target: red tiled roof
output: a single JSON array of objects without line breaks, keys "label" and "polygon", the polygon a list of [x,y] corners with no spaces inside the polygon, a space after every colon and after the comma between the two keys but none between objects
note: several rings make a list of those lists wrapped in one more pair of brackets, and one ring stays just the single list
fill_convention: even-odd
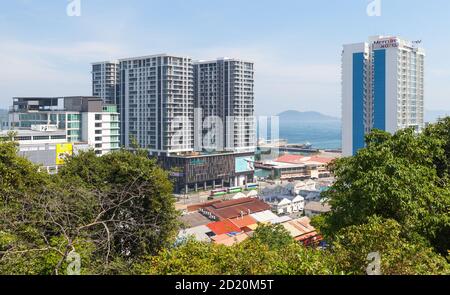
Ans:
[{"label": "red tiled roof", "polygon": [[215,222],[208,224],[207,223],[207,227],[211,229],[212,232],[214,232],[214,234],[219,235],[225,234],[233,232],[241,232],[241,229],[231,222],[232,221],[226,220],[222,220],[224,221]]},{"label": "red tiled roof", "polygon": [[301,161],[304,157],[305,156],[297,155],[286,154],[286,155],[281,156],[275,160],[275,162],[290,163],[295,163],[295,164],[303,162]]},{"label": "red tiled roof", "polygon": [[195,204],[187,206],[187,211],[189,212],[193,212],[197,211],[201,208],[204,208],[213,205],[213,204],[221,202],[220,200],[214,200],[214,201],[203,203]]},{"label": "red tiled roof", "polygon": [[211,206],[215,208],[216,209],[218,209],[235,205],[240,204],[246,203],[254,201],[254,198],[240,198],[242,199],[230,200],[224,201],[212,204]]},{"label": "red tiled roof", "polygon": [[307,161],[318,162],[322,163],[327,164],[334,160],[331,158],[318,157],[316,156],[317,157],[312,157]]},{"label": "red tiled roof", "polygon": [[288,154],[281,156],[274,161],[276,162],[292,164],[301,164],[311,162],[317,162],[321,163],[326,164],[330,163],[333,159],[333,158],[320,157],[320,156],[307,157],[300,155],[295,155]]},{"label": "red tiled roof", "polygon": [[220,204],[215,204],[211,206],[204,208],[204,210],[209,212],[221,220],[226,219],[231,219],[263,211],[270,210],[270,205],[258,199],[251,198],[249,201],[247,197],[247,201],[237,200],[229,201],[225,202],[227,206],[216,206]]},{"label": "red tiled roof", "polygon": [[241,233],[234,236],[230,236],[225,234],[216,236],[211,238],[214,243],[217,244],[228,246],[232,246],[233,245],[241,242],[245,240],[250,237],[248,235],[244,233]]},{"label": "red tiled roof", "polygon": [[239,217],[229,220],[241,229],[250,225],[256,224],[258,223],[256,219],[249,215],[245,215],[247,216]]}]

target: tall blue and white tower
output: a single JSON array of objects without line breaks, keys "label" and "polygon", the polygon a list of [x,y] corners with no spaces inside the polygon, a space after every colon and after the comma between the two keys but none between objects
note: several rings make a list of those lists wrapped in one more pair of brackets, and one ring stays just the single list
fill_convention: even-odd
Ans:
[{"label": "tall blue and white tower", "polygon": [[374,36],[368,42],[344,45],[342,56],[342,118],[343,122],[342,139],[343,156],[352,156],[360,149],[364,147],[364,136],[374,128],[393,133],[400,129],[412,127],[418,132],[424,127],[424,61],[425,53],[423,49],[419,47],[420,41],[411,42],[395,37]]}]

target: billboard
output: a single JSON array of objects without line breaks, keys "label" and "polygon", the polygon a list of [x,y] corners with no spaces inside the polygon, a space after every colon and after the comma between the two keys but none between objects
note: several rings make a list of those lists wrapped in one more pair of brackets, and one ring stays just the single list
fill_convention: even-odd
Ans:
[{"label": "billboard", "polygon": [[235,158],[235,172],[238,173],[246,172],[250,172],[255,170],[254,167],[255,157],[253,156],[248,156],[246,157],[239,157]]},{"label": "billboard", "polygon": [[73,145],[71,144],[57,144],[56,147],[56,165],[63,165],[65,162],[65,160],[73,155]]}]

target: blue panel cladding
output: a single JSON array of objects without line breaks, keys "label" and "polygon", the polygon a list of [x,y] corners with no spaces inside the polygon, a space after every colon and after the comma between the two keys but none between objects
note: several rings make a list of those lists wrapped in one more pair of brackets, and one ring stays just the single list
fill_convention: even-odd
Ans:
[{"label": "blue panel cladding", "polygon": [[365,60],[364,53],[354,53],[353,56],[353,123],[353,154],[355,154],[359,149],[364,148],[365,143],[364,139],[365,135],[365,120],[364,113],[365,105],[364,107],[365,95]]},{"label": "blue panel cladding", "polygon": [[386,49],[376,50],[374,52],[374,124],[374,128],[382,130],[386,130]]}]

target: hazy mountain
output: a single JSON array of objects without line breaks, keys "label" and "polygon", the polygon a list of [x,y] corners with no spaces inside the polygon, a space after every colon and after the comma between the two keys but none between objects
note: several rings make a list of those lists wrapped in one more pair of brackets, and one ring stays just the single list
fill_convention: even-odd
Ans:
[{"label": "hazy mountain", "polygon": [[311,111],[307,112],[302,112],[293,110],[289,110],[279,114],[280,121],[289,121],[310,122],[323,122],[340,121],[340,119],[338,118],[322,114],[318,112]]},{"label": "hazy mountain", "polygon": [[438,119],[443,117],[450,116],[450,111],[438,110],[425,110],[425,122],[435,123]]}]

